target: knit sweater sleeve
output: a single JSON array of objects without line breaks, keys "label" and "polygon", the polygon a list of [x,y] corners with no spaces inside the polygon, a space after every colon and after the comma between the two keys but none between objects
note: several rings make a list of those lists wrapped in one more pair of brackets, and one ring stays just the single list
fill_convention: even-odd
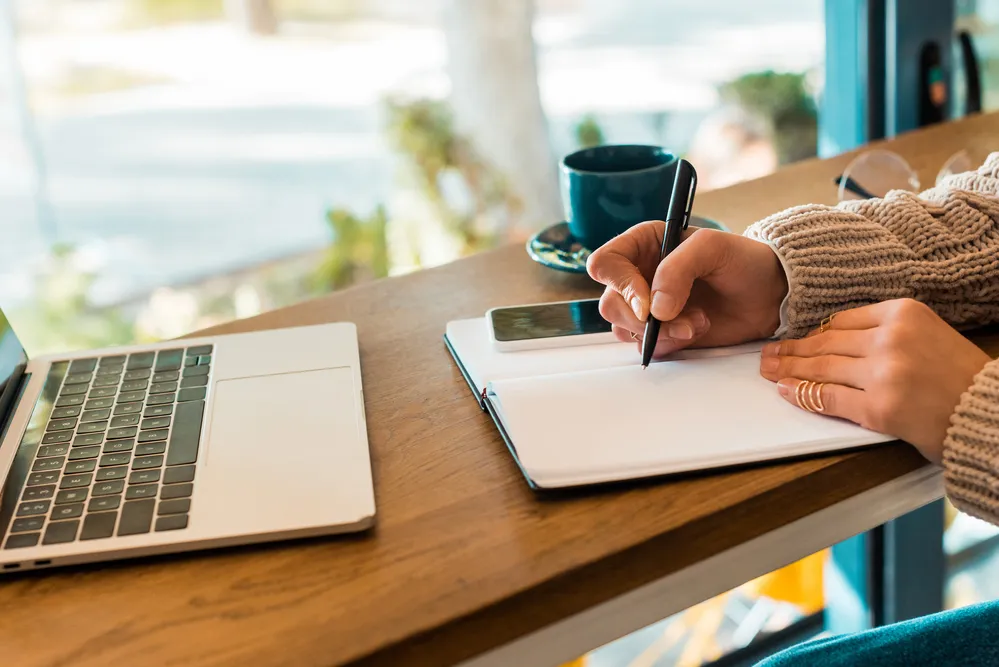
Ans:
[{"label": "knit sweater sleeve", "polygon": [[[745,234],[773,246],[788,273],[787,336],[801,336],[817,326],[822,318],[834,312],[895,298],[914,298],[927,304],[946,321],[959,328],[999,322],[999,154],[993,152],[979,170],[956,175],[920,195],[896,191],[881,199],[845,202],[835,207],[811,205],[786,210],[754,224]],[[999,525],[999,361],[993,361],[979,373],[953,413],[944,445],[943,465],[948,496],[960,510]]]},{"label": "knit sweater sleeve", "polygon": [[951,176],[939,186],[918,194],[901,191],[890,192],[885,198],[844,202],[837,206],[809,205],[787,209],[750,226],[745,235],[771,244],[789,271],[788,336],[801,336],[817,326],[823,317],[837,311],[897,298],[914,298],[927,304],[957,328],[999,321],[999,153],[993,153],[979,170]]}]

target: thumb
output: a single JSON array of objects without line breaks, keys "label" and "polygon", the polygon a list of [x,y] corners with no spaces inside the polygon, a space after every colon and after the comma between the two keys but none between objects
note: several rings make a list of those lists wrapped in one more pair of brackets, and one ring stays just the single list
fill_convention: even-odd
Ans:
[{"label": "thumb", "polygon": [[725,258],[728,235],[714,230],[698,230],[683,242],[660,263],[656,270],[651,289],[651,314],[661,321],[672,321],[685,307],[695,280],[710,275],[723,265]]},{"label": "thumb", "polygon": [[596,281],[619,293],[629,305],[639,320],[643,321],[647,319],[649,313],[650,289],[646,280],[637,267],[628,258],[613,252],[606,252],[591,255],[587,264],[588,273]]}]

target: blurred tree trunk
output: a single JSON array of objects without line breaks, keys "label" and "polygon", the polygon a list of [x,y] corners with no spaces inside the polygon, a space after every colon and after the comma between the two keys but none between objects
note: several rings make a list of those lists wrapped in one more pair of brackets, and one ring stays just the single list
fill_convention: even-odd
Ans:
[{"label": "blurred tree trunk", "polygon": [[225,8],[226,14],[232,22],[242,29],[252,34],[263,35],[271,35],[276,33],[278,24],[271,0],[225,0]]},{"label": "blurred tree trunk", "polygon": [[451,101],[458,132],[469,138],[482,157],[502,172],[511,188],[524,204],[524,220],[531,230],[561,220],[556,166],[551,150],[546,119],[541,104],[532,27],[534,15],[534,0],[447,0],[443,13],[448,51],[448,67],[452,87]]}]

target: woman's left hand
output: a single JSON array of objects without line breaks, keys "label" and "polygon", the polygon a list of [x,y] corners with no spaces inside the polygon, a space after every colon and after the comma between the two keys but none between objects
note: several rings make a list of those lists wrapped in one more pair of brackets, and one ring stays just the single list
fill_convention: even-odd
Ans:
[{"label": "woman's left hand", "polygon": [[836,313],[823,333],[813,332],[807,338],[770,343],[764,348],[761,360],[761,375],[778,383],[779,392],[790,402],[797,405],[796,388],[801,381],[824,383],[819,396],[824,414],[845,418],[866,428],[902,439],[912,444],[930,461],[939,464],[950,418],[962,395],[971,385],[976,374],[991,360],[989,356],[951,327],[924,304],[910,299],[901,299]]}]

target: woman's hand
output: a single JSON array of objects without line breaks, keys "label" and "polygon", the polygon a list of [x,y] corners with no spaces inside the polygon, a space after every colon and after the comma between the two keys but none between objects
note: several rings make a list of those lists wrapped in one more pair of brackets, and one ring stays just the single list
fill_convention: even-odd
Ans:
[{"label": "woman's hand", "polygon": [[766,244],[737,235],[708,229],[688,230],[681,245],[660,264],[659,257],[665,222],[651,221],[634,226],[592,253],[587,266],[590,277],[607,286],[600,303],[600,312],[613,326],[621,341],[641,340],[649,311],[663,323],[656,351],[657,358],[687,346],[707,347],[734,344],[771,336],[780,324],[780,307],[788,289],[785,275],[776,254]]},{"label": "woman's hand", "polygon": [[824,333],[813,333],[806,338],[767,344],[761,358],[761,375],[778,383],[779,392],[789,401],[797,405],[796,388],[804,380],[823,384],[819,398],[824,407],[823,413],[847,419],[867,428],[908,441],[933,463],[941,463],[943,445],[950,418],[962,395],[971,385],[976,374],[991,360],[989,356],[947,324],[926,305],[911,299],[901,299],[841,312],[834,316]]}]

